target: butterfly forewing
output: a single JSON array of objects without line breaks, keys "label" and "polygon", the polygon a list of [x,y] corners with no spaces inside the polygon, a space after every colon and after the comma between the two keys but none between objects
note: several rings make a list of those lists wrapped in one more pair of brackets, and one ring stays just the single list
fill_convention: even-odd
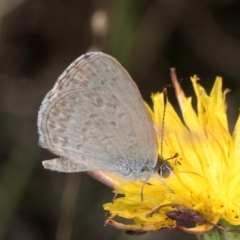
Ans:
[{"label": "butterfly forewing", "polygon": [[[47,95],[44,100],[40,109],[38,119],[38,125],[40,136],[40,144],[63,158],[64,158],[64,170],[67,166],[66,162],[68,158],[72,164],[69,164],[70,168],[78,169],[74,164],[79,163],[79,171],[94,170],[101,170],[117,172],[123,175],[127,175],[135,171],[140,171],[139,168],[146,167],[153,168],[157,160],[157,145],[156,134],[151,120],[145,108],[142,98],[136,85],[123,67],[114,58],[102,53],[89,53],[74,61],[59,78],[54,87]],[[60,170],[61,166],[56,166],[62,162],[55,160],[53,170]],[[52,163],[48,161],[48,167]]]}]

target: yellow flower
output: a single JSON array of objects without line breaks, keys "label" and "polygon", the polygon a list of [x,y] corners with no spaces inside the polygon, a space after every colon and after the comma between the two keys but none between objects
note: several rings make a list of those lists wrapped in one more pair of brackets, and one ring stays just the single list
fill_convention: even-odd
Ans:
[{"label": "yellow flower", "polygon": [[[178,157],[169,161],[173,169],[173,175],[166,179],[153,178],[145,185],[143,193],[144,200],[142,202],[140,195],[141,188],[143,183],[139,181],[127,183],[120,187],[119,194],[124,194],[112,203],[108,203],[104,205],[104,209],[109,211],[111,216],[107,221],[107,223],[121,229],[140,233],[145,231],[156,230],[166,227],[179,229],[190,233],[194,233],[198,234],[207,232],[213,228],[219,228],[218,222],[222,219],[232,225],[240,225],[240,118],[238,119],[232,136],[229,132],[226,111],[225,97],[228,90],[222,91],[222,79],[218,76],[209,96],[205,90],[198,82],[199,79],[195,76],[191,78],[197,101],[197,111],[194,110],[191,97],[187,98],[176,79],[172,76],[177,98],[179,102],[183,120],[182,121],[170,103],[167,103],[164,125],[164,138],[161,140],[164,101],[162,92],[152,95],[153,107],[153,111],[148,107],[158,133],[159,149],[159,155],[161,155],[161,141],[163,141],[163,157],[166,159],[173,156],[177,153]],[[186,220],[186,219],[194,221],[196,226],[192,228],[188,228],[178,225],[177,220]],[[119,223],[112,219],[116,216],[133,220],[133,224],[128,225]],[[122,184],[119,180],[114,188],[117,189]],[[160,207],[153,210],[156,206]]]}]

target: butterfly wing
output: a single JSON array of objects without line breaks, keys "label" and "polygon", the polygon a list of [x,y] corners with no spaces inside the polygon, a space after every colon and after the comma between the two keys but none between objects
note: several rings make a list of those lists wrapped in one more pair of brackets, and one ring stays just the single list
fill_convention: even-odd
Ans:
[{"label": "butterfly wing", "polygon": [[[139,169],[146,166],[152,168],[155,166],[157,157],[157,145],[156,134],[151,120],[145,108],[142,98],[136,85],[123,67],[114,58],[102,53],[90,53],[78,59],[71,64],[60,77],[53,88],[46,96],[39,111],[38,124],[41,145],[62,157],[63,161],[55,159],[51,169],[60,171],[66,169],[66,160],[70,162],[68,171],[103,170],[117,172],[123,175],[140,171]],[[79,163],[79,167],[72,167],[75,163]],[[50,168],[49,160],[46,165]]]}]

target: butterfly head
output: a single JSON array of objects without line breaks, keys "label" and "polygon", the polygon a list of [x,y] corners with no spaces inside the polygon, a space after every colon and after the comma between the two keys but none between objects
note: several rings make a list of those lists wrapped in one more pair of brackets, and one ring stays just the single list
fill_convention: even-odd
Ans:
[{"label": "butterfly head", "polygon": [[177,153],[175,154],[173,154],[175,155],[167,159],[163,159],[162,157],[158,157],[157,163],[155,167],[155,172],[157,172],[161,178],[166,178],[170,177],[173,173],[173,169],[169,162],[169,160],[173,159],[179,156],[178,155]]},{"label": "butterfly head", "polygon": [[173,172],[173,168],[171,166],[169,162],[165,161],[161,162],[161,163],[158,169],[158,173],[161,178],[167,178],[171,176]]}]

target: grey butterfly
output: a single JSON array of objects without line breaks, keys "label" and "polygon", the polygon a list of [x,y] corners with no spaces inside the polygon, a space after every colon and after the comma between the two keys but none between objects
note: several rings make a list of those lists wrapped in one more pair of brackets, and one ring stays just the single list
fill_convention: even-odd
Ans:
[{"label": "grey butterfly", "polygon": [[43,166],[48,169],[61,172],[102,171],[114,172],[128,180],[143,179],[148,179],[157,172],[163,177],[169,176],[171,170],[169,163],[158,157],[157,150],[157,137],[153,123],[145,107],[140,93],[136,85],[127,72],[115,59],[108,55],[100,52],[92,52],[81,56],[72,63],[63,73],[58,79],[53,88],[46,96],[41,105],[38,115],[38,122],[39,142],[41,146],[48,149],[60,157],[52,160],[43,161]]}]

